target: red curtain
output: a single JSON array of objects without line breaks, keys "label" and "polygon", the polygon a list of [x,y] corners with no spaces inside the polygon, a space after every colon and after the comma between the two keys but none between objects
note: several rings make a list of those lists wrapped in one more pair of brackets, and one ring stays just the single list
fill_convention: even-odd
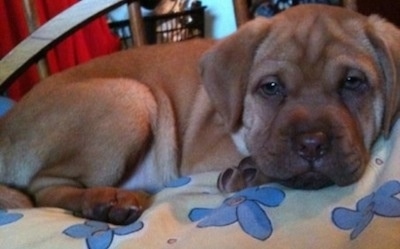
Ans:
[{"label": "red curtain", "polygon": [[[13,47],[26,37],[29,33],[24,17],[23,1],[21,0],[14,1],[4,0],[0,0],[0,34],[2,34],[2,37],[0,41],[0,57],[2,57],[8,53]],[[30,89],[39,79],[35,65],[27,70],[24,74],[17,79],[9,89],[10,94],[13,98],[17,99]]]},{"label": "red curtain", "polygon": [[[51,74],[58,72],[70,67],[87,61],[95,57],[111,53],[120,49],[120,43],[118,37],[112,34],[108,26],[105,18],[98,18],[63,41],[47,54],[47,60]],[[19,42],[28,35],[28,31],[25,18],[24,17],[22,0],[11,1],[7,0],[0,0],[0,32],[3,34],[11,34],[3,37],[0,44],[0,56],[3,56]],[[44,23],[68,7],[79,1],[77,0],[35,0],[35,11],[37,12],[40,23]],[[39,79],[34,66],[18,79],[9,89],[9,96],[17,100],[23,96],[33,85],[39,81]]]}]

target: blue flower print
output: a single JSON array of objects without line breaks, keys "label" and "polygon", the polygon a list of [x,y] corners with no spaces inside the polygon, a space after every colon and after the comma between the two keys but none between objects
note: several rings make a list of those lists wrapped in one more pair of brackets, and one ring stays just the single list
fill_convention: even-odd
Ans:
[{"label": "blue flower print", "polygon": [[352,230],[350,236],[351,240],[355,239],[366,229],[373,219],[375,215],[390,218],[400,217],[400,199],[395,196],[400,194],[400,181],[389,181],[382,186],[375,192],[365,197],[359,201],[356,206],[356,210],[353,210],[345,208],[337,208],[332,211],[332,220],[337,227],[344,230]]},{"label": "blue flower print", "polygon": [[271,207],[276,207],[280,205],[285,197],[284,192],[279,189],[268,187],[253,187],[240,191],[231,197],[226,199],[221,206],[215,209],[200,208],[196,208],[191,211],[189,215],[190,220],[194,222],[199,221],[196,227],[203,228],[212,226],[216,227],[225,226],[238,222],[243,231],[256,239],[264,241],[268,239],[272,234],[273,230],[271,222],[265,211],[262,208],[262,206]]},{"label": "blue flower print", "polygon": [[191,182],[191,178],[189,177],[181,177],[166,184],[165,187],[172,188],[176,188],[184,186],[190,183]]},{"label": "blue flower print", "polygon": [[6,210],[2,209],[0,209],[0,226],[6,225],[17,221],[23,217],[23,215],[19,213],[10,213]]},{"label": "blue flower print", "polygon": [[143,222],[136,222],[126,226],[111,228],[107,223],[95,221],[87,221],[83,224],[74,225],[66,229],[63,233],[73,238],[80,239],[86,239],[86,244],[89,249],[105,249],[109,248],[113,240],[114,235],[127,235],[131,233],[137,232],[143,228]]}]

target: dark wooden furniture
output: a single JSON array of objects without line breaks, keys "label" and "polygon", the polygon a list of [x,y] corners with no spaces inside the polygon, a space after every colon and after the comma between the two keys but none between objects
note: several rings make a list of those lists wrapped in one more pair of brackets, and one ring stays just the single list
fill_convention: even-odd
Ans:
[{"label": "dark wooden furniture", "polygon": [[[249,5],[249,1],[245,0],[232,0],[233,2],[234,9],[236,21],[236,23],[238,27],[240,26],[251,19],[252,17],[249,11],[250,6]],[[343,0],[343,5],[344,7],[356,10],[357,8],[356,0]]]}]

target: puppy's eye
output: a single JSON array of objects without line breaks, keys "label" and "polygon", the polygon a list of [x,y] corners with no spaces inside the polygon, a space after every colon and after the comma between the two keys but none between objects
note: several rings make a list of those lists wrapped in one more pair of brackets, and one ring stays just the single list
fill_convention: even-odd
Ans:
[{"label": "puppy's eye", "polygon": [[284,87],[279,81],[279,80],[274,77],[272,77],[263,81],[263,82],[259,87],[260,92],[265,96],[284,95]]},{"label": "puppy's eye", "polygon": [[340,87],[344,90],[357,91],[361,91],[366,89],[368,85],[367,82],[367,80],[364,74],[359,71],[356,71],[354,70],[350,72],[349,73],[344,79],[342,83],[342,87]]},{"label": "puppy's eye", "polygon": [[348,90],[356,90],[360,88],[365,83],[364,79],[362,79],[358,77],[352,76],[347,76],[343,83],[343,88],[347,89]]}]

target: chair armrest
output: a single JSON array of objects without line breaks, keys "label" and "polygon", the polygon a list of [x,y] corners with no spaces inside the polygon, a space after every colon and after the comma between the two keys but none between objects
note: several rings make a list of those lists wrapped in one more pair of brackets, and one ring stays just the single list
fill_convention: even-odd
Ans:
[{"label": "chair armrest", "polygon": [[[18,76],[34,63],[44,56],[46,52],[56,45],[65,38],[80,28],[94,19],[126,3],[131,4],[130,9],[140,9],[139,0],[87,0],[85,1],[80,1],[74,5],[59,14],[40,27],[9,52],[0,62],[0,93],[4,92]],[[136,20],[135,26],[131,29],[141,29],[144,25],[141,16],[135,16],[131,18]],[[136,11],[130,14],[140,15],[140,12]],[[136,30],[133,30],[134,35]]]}]

